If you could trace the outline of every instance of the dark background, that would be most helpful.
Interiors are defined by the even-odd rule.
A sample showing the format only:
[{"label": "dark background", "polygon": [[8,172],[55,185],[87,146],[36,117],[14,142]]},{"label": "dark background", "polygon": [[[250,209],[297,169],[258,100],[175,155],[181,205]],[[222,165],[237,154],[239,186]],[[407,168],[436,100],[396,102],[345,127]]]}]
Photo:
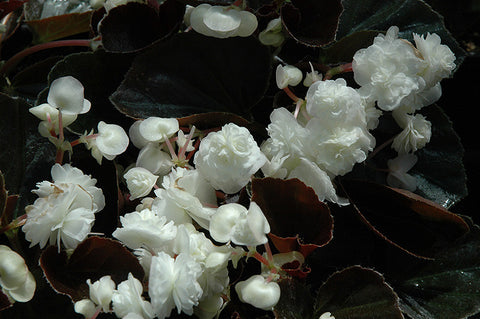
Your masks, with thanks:
[{"label": "dark background", "polygon": [[427,0],[429,4],[444,17],[446,27],[458,41],[462,48],[466,50],[467,56],[451,79],[442,80],[443,97],[436,103],[441,106],[453,122],[453,126],[460,138],[465,149],[464,162],[466,169],[469,194],[464,200],[452,207],[453,212],[471,216],[477,224],[480,223],[480,212],[477,207],[477,202],[480,197],[479,187],[480,175],[480,111],[480,0],[462,0],[458,1],[436,0]]}]

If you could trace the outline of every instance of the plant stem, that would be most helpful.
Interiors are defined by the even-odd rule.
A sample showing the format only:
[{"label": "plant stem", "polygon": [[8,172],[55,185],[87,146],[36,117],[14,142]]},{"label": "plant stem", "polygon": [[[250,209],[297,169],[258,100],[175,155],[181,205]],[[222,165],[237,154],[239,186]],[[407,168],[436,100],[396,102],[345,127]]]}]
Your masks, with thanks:
[{"label": "plant stem", "polygon": [[352,63],[346,63],[330,69],[326,73],[323,80],[328,80],[330,79],[335,75],[348,72],[352,72],[353,71],[352,67]]},{"label": "plant stem", "polygon": [[283,89],[286,94],[296,103],[296,102],[301,99],[299,98],[292,92],[288,86]]},{"label": "plant stem", "polygon": [[59,40],[61,41],[56,41],[45,43],[40,44],[30,47],[19,52],[5,62],[5,63],[0,70],[0,75],[7,75],[21,60],[30,55],[37,52],[48,49],[60,47],[68,47],[75,46],[90,47],[91,40]]}]

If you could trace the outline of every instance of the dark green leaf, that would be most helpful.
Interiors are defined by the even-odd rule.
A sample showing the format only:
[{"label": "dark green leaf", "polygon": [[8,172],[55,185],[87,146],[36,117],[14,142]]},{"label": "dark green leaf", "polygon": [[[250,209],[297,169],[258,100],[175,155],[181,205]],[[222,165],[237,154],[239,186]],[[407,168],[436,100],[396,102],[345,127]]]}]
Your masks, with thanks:
[{"label": "dark green leaf", "polygon": [[291,2],[284,5],[281,10],[282,21],[288,33],[297,41],[308,46],[324,46],[334,41],[340,15],[343,9],[341,0],[292,0]]},{"label": "dark green leaf", "polygon": [[400,311],[398,303],[398,297],[392,289],[385,281],[381,274],[373,270],[360,267],[361,266],[352,266],[341,271],[334,273],[319,290],[315,304],[315,314],[314,319],[326,312],[331,312],[335,319],[402,319],[403,315]]},{"label": "dark green leaf", "polygon": [[394,286],[401,299],[401,309],[410,317],[414,319],[459,319],[480,313],[480,230],[478,226],[474,226],[469,234],[464,237],[462,241],[438,255],[435,260],[416,273],[412,273],[408,279]]},{"label": "dark green leaf", "polygon": [[55,64],[63,58],[60,56],[51,56],[24,69],[16,74],[12,80],[12,88],[13,92],[9,92],[10,96],[18,96],[32,102],[32,105],[36,99],[38,94],[48,86],[47,77],[50,71]]},{"label": "dark green leaf", "polygon": [[448,45],[455,54],[457,58],[456,62],[458,66],[463,60],[465,56],[465,52],[460,47],[457,42],[446,28],[442,17],[429,6],[428,4],[421,0],[394,0],[386,1],[368,0],[364,1],[350,0],[343,0],[344,11],[340,17],[337,34],[337,40],[359,31],[374,30],[385,31],[391,26],[398,26],[400,30],[399,37],[411,40],[413,39],[413,32],[419,34],[436,33],[442,38],[442,43]]},{"label": "dark green leaf", "polygon": [[417,152],[418,162],[409,173],[417,178],[417,188],[416,193],[426,198],[436,202],[447,208],[458,202],[467,195],[467,189],[466,185],[467,179],[463,161],[464,149],[458,136],[453,129],[451,122],[445,113],[436,105],[422,109],[421,113],[426,116],[427,120],[432,121],[432,138],[425,148]]},{"label": "dark green leaf", "polygon": [[0,227],[7,225],[9,222],[7,216],[6,217],[5,211],[7,203],[8,193],[6,189],[5,188],[5,182],[4,177],[1,171],[0,172]]},{"label": "dark green leaf", "polygon": [[189,32],[176,35],[170,40],[159,43],[137,57],[122,83],[110,99],[120,111],[133,118],[145,118],[149,116],[172,117],[181,117],[203,112],[231,112],[249,118],[249,111],[262,96],[268,83],[271,59],[268,48],[262,45],[254,37],[220,39],[203,36],[194,32]]},{"label": "dark green leaf", "polygon": [[93,282],[106,275],[110,275],[117,284],[127,279],[129,273],[142,282],[144,276],[144,272],[138,261],[138,259],[119,242],[110,239],[97,237],[90,237],[79,244],[70,257],[69,259],[65,251],[58,252],[58,248],[54,246],[50,246],[43,251],[39,262],[46,278],[52,287],[59,293],[69,295],[74,302],[85,298],[89,298],[89,290],[86,280],[89,279]]},{"label": "dark green leaf", "polygon": [[325,63],[347,63],[351,62],[356,51],[360,49],[365,48],[369,46],[373,43],[373,39],[378,35],[378,31],[359,31],[344,37],[327,48],[322,53],[323,58]]},{"label": "dark green leaf", "polygon": [[100,20],[99,31],[102,38],[102,43],[105,50],[112,52],[131,52],[139,50],[168,35],[178,30],[178,28],[183,20],[185,9],[186,6],[175,0],[167,0],[159,6],[158,11],[146,4],[136,2],[132,2],[111,9],[104,19]]},{"label": "dark green leaf", "polygon": [[354,210],[365,224],[371,228],[373,232],[393,245],[415,256],[427,258],[431,258],[440,250],[449,245],[470,230],[467,224],[461,217],[448,211],[443,207],[408,191],[388,187],[379,184],[363,181],[343,180],[342,185],[353,205]]},{"label": "dark green leaf", "polygon": [[313,318],[313,305],[314,301],[311,292],[304,284],[297,280],[290,278],[282,280],[278,283],[281,289],[281,295],[278,303],[274,308],[274,312],[277,319],[309,319]]},{"label": "dark green leaf", "polygon": [[317,196],[312,188],[308,187],[298,179],[292,179],[286,180],[271,178],[263,178],[261,179],[254,179],[252,183],[252,196],[251,200],[258,204],[269,222],[271,229],[271,237],[277,249],[281,252],[289,252],[293,250],[299,250],[305,257],[316,248],[326,245],[332,238],[333,224],[333,220],[328,207],[325,203],[319,201]]}]

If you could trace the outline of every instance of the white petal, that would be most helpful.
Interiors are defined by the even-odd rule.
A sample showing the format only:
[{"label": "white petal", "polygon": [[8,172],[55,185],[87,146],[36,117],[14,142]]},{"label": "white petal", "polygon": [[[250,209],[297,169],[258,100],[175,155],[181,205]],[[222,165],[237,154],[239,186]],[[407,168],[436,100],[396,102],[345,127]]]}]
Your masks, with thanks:
[{"label": "white petal", "polygon": [[118,125],[114,124],[107,124],[101,120],[98,124],[98,132],[99,136],[96,138],[96,143],[99,149],[103,154],[108,155],[118,155],[122,153],[127,149],[129,142],[128,137],[123,128]]},{"label": "white petal", "polygon": [[71,76],[67,76],[56,79],[52,82],[47,99],[48,104],[59,109],[66,114],[82,114],[87,112],[90,108],[90,102],[84,100],[84,87],[78,80]]},{"label": "white petal", "polygon": [[153,142],[161,142],[165,141],[165,138],[168,138],[175,134],[179,129],[179,124],[177,119],[173,118],[169,118],[149,117],[141,122],[139,125],[139,131],[142,137],[147,140]]},{"label": "white petal", "polygon": [[235,289],[239,297],[242,302],[250,304],[257,308],[268,311],[268,310],[272,310],[274,306],[278,303],[280,297],[281,291],[279,285],[275,282],[266,282],[265,278],[260,275],[254,275],[245,281],[241,281],[236,284]]}]

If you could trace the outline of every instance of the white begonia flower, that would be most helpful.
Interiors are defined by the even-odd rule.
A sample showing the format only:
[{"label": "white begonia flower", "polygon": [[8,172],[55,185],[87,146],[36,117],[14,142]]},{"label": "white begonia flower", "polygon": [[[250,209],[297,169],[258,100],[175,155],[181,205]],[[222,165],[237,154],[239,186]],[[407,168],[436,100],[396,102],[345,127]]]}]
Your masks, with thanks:
[{"label": "white begonia flower", "polygon": [[148,170],[144,168],[140,167],[133,167],[124,174],[124,178],[126,179],[127,185],[131,195],[131,200],[133,200],[145,196],[149,194],[156,183],[158,176],[153,174]]},{"label": "white begonia flower", "polygon": [[268,282],[263,276],[259,275],[254,275],[245,281],[241,281],[236,284],[235,289],[239,297],[242,302],[247,303],[257,308],[268,311],[273,309],[273,308],[278,302],[280,298],[281,292],[279,285],[275,282]]},{"label": "white begonia flower", "polygon": [[364,128],[358,126],[344,127],[339,126],[331,129],[322,128],[323,121],[317,118],[312,118],[307,125],[307,129],[309,129],[311,133],[308,139],[310,147],[307,149],[308,157],[322,169],[332,176],[344,175],[351,171],[356,163],[362,163],[367,157],[367,153],[372,150],[375,145],[375,139],[366,128],[366,122]]},{"label": "white begonia flower", "polygon": [[142,199],[140,204],[139,204],[135,207],[135,211],[139,212],[145,209],[152,209],[152,208],[155,198],[150,197],[146,197]]},{"label": "white begonia flower", "polygon": [[309,87],[314,83],[322,80],[322,74],[321,74],[317,71],[313,69],[313,67],[310,62],[311,70],[311,72],[307,72],[305,77],[303,83],[304,86]]},{"label": "white begonia flower", "polygon": [[72,115],[83,114],[89,111],[91,106],[90,101],[84,99],[84,87],[77,79],[71,76],[64,76],[55,80],[51,83],[47,99],[47,103],[54,108],[58,109],[64,114]]},{"label": "white begonia flower", "polygon": [[455,68],[455,56],[448,46],[441,44],[441,39],[437,34],[433,33],[434,34],[427,33],[426,37],[414,33],[413,35],[416,46],[418,50],[421,54],[424,62],[424,67],[421,73],[422,77],[425,79],[427,87],[433,87],[444,78],[448,77]]},{"label": "white begonia flower", "polygon": [[286,159],[288,159],[289,155],[285,155],[284,157],[282,153],[277,153],[269,160],[264,164],[261,169],[265,177],[280,178],[282,179],[286,177],[288,173],[287,169],[283,167],[283,165]]},{"label": "white begonia flower", "polygon": [[[307,148],[306,141],[310,132],[299,124],[291,112],[284,108],[278,108],[273,110],[270,116],[271,123],[267,126],[267,131],[270,137],[261,146],[262,151],[272,160],[276,154],[281,154],[280,157],[289,156],[284,163],[284,167],[291,169],[297,164],[297,158],[305,156],[305,151]],[[289,162],[294,162],[294,165],[289,165]]]},{"label": "white begonia flower", "polygon": [[48,240],[50,244],[57,244],[60,250],[61,241],[67,249],[74,249],[89,234],[95,218],[94,214],[105,207],[105,199],[101,189],[95,187],[96,179],[92,179],[90,176],[84,175],[82,171],[67,164],[63,165],[55,164],[52,168],[51,173],[54,183],[45,181],[37,184],[38,190],[33,190],[39,197],[33,204],[26,207],[27,219],[23,229],[26,239],[31,242],[31,246],[38,244],[42,249],[46,244]]},{"label": "white begonia flower", "polygon": [[326,312],[322,314],[319,318],[320,319],[335,319],[335,318],[330,312]]},{"label": "white begonia flower", "polygon": [[83,315],[85,318],[89,318],[93,317],[96,312],[96,307],[93,301],[89,299],[83,299],[74,303],[74,311],[79,314]]},{"label": "white begonia flower", "polygon": [[183,312],[189,315],[193,315],[193,307],[197,305],[203,293],[203,291],[197,280],[200,276],[203,268],[187,254],[181,253],[175,259],[163,252],[159,252],[157,256],[153,256],[150,269],[149,284],[149,294],[154,311],[158,318],[162,319],[170,316],[172,309],[176,307],[179,314]]},{"label": "white begonia flower", "polygon": [[[214,213],[217,202],[215,190],[198,170],[188,170],[177,166],[170,174],[164,176],[162,184],[163,189],[158,189],[154,192],[158,197],[165,201],[156,203],[156,214],[168,216],[177,215],[171,219],[177,224],[185,223],[188,219],[185,214],[192,218],[202,227],[208,229],[210,217]],[[174,208],[172,204],[181,209],[179,210]],[[170,212],[164,211],[168,209],[174,209]]]},{"label": "white begonia flower", "polygon": [[[51,136],[50,131],[54,129],[56,134],[60,133],[59,132],[59,110],[46,103],[40,105],[30,108],[29,112],[41,120],[38,128],[39,132],[43,137],[47,137]],[[74,122],[77,118],[77,114],[62,114],[62,125],[64,128],[68,126]]]},{"label": "white begonia flower", "polygon": [[34,278],[30,271],[29,271],[24,259],[17,253],[11,250],[10,247],[4,245],[0,245],[0,288],[9,298],[19,302],[26,302],[32,300],[36,287],[36,283]]},{"label": "white begonia flower", "polygon": [[123,318],[129,314],[134,313],[139,315],[146,319],[151,319],[155,317],[155,312],[154,312],[151,304],[142,297],[143,289],[142,283],[129,272],[127,280],[120,283],[114,292],[112,298],[112,305],[115,315],[120,318]]},{"label": "white begonia flower", "polygon": [[173,198],[169,197],[167,193],[160,190],[156,190],[155,193],[158,194],[154,201],[152,205],[152,210],[159,216],[164,216],[168,221],[172,221],[176,225],[192,223],[192,219],[185,209],[179,206]]},{"label": "white begonia flower", "polygon": [[367,48],[361,49],[356,52],[353,58],[352,66],[355,80],[361,87],[359,91],[363,95],[377,101],[379,107],[383,110],[390,111],[401,105],[403,100],[410,95],[421,91],[426,87],[425,80],[417,74],[422,68],[423,62],[421,58],[417,56],[416,49],[407,41],[398,38],[399,27],[393,26],[388,29],[386,35],[380,34],[374,39],[374,43]]},{"label": "white begonia flower", "polygon": [[285,41],[285,37],[282,31],[282,25],[281,18],[271,19],[267,25],[266,29],[259,33],[258,37],[261,43],[265,45],[271,45],[277,47],[281,45]]},{"label": "white begonia flower", "polygon": [[232,254],[233,250],[229,245],[215,246],[210,239],[207,238],[204,233],[197,231],[192,224],[185,224],[179,226],[174,249],[174,254],[179,254],[183,253],[188,255],[202,266],[202,274],[197,280],[203,291],[200,301],[211,296],[215,296],[224,291],[228,285],[229,279],[227,266]]},{"label": "white begonia flower", "polygon": [[278,89],[283,89],[289,86],[296,86],[302,81],[303,75],[301,70],[294,66],[290,65],[283,66],[279,64],[276,69],[276,81]]},{"label": "white begonia flower", "polygon": [[143,319],[145,318],[141,315],[136,313],[131,312],[129,313],[123,317],[121,318],[124,319]]},{"label": "white begonia flower", "polygon": [[104,312],[108,312],[110,309],[110,304],[116,284],[111,278],[112,277],[108,275],[102,277],[96,281],[92,284],[90,279],[87,279],[87,284],[89,287],[89,295],[91,300],[96,304],[102,307]]},{"label": "white begonia flower", "polygon": [[238,245],[253,246],[264,244],[269,240],[266,236],[270,231],[270,226],[261,209],[255,202],[251,202],[248,210],[242,205],[235,203],[231,203],[220,206],[211,218],[209,231],[213,239],[219,242],[225,243],[230,241]]},{"label": "white begonia flower", "polygon": [[238,192],[248,183],[252,175],[256,173],[265,163],[267,158],[261,151],[253,137],[246,128],[230,123],[223,126],[220,131],[209,133],[202,141],[198,150],[195,155],[194,162],[195,166],[201,175],[216,189],[231,194]]},{"label": "white begonia flower", "polygon": [[403,131],[396,136],[393,141],[392,146],[400,155],[416,151],[424,147],[430,140],[432,132],[431,131],[431,123],[423,115],[419,114],[413,115],[406,114],[401,118],[398,116],[395,118]]},{"label": "white begonia flower", "polygon": [[177,229],[172,222],[166,222],[166,216],[158,216],[149,209],[145,209],[139,212],[132,212],[120,217],[122,228],[117,228],[112,235],[126,245],[129,249],[136,249],[142,247],[147,249],[160,248],[165,246],[176,237]]},{"label": "white begonia flower", "polygon": [[212,319],[220,312],[224,305],[223,297],[219,294],[218,295],[214,295],[204,299],[200,301],[198,305],[194,309],[194,314],[200,319]]},{"label": "white begonia flower", "polygon": [[140,149],[144,148],[146,145],[150,143],[150,141],[149,141],[142,136],[140,132],[140,124],[144,121],[142,120],[137,120],[130,126],[128,136],[129,134],[130,140],[134,146]]},{"label": "white begonia flower", "polygon": [[337,196],[335,189],[332,183],[330,178],[326,172],[321,169],[311,161],[302,157],[299,164],[296,168],[291,171],[288,177],[288,179],[297,178],[305,184],[313,189],[321,202],[327,200],[331,202],[336,203],[339,205],[348,205],[349,203],[347,199],[343,198]]},{"label": "white begonia flower", "polygon": [[382,110],[378,109],[375,105],[375,101],[368,98],[366,98],[362,97],[362,103],[365,112],[367,125],[366,126],[367,129],[370,130],[377,128],[379,121],[380,116],[383,114]]},{"label": "white begonia flower", "polygon": [[[177,144],[179,149],[185,147],[186,142],[187,144],[187,139],[183,131],[181,130],[179,130],[177,136],[176,144]],[[193,145],[194,140],[192,139],[190,139],[186,147],[186,152],[190,152],[194,150],[195,148]]]},{"label": "white begonia flower", "polygon": [[219,38],[225,38],[238,36],[245,37],[249,36],[256,30],[258,23],[256,16],[248,11],[237,10],[237,8],[230,6],[213,6],[204,3],[199,5],[193,9],[189,15],[189,21],[192,28],[197,32],[204,35]]},{"label": "white begonia flower", "polygon": [[389,169],[389,173],[387,176],[387,184],[392,187],[405,189],[414,192],[417,186],[416,178],[408,174],[408,172],[417,162],[418,158],[413,154],[403,154],[393,159],[388,160],[387,164]]},{"label": "white begonia flower", "polygon": [[96,138],[96,145],[105,158],[109,160],[113,160],[116,156],[122,153],[127,149],[129,142],[128,137],[123,128],[118,125],[114,124],[107,124],[101,120],[98,124],[98,135]]},{"label": "white begonia flower", "polygon": [[167,118],[153,117],[149,117],[141,122],[138,127],[140,135],[146,140],[150,142],[163,142],[178,132],[179,128],[179,124],[177,118]]},{"label": "white begonia flower", "polygon": [[308,113],[312,116],[317,118],[318,124],[322,129],[338,127],[339,125],[358,126],[366,126],[366,119],[365,110],[363,106],[361,96],[355,89],[348,87],[346,81],[342,78],[334,80],[318,81],[311,85],[308,90],[306,96],[306,108]]},{"label": "white begonia flower", "polygon": [[136,164],[137,167],[142,167],[148,170],[153,174],[161,176],[168,174],[171,170],[174,165],[172,158],[170,154],[162,150],[161,146],[157,143],[149,143],[141,149],[137,157]]}]

